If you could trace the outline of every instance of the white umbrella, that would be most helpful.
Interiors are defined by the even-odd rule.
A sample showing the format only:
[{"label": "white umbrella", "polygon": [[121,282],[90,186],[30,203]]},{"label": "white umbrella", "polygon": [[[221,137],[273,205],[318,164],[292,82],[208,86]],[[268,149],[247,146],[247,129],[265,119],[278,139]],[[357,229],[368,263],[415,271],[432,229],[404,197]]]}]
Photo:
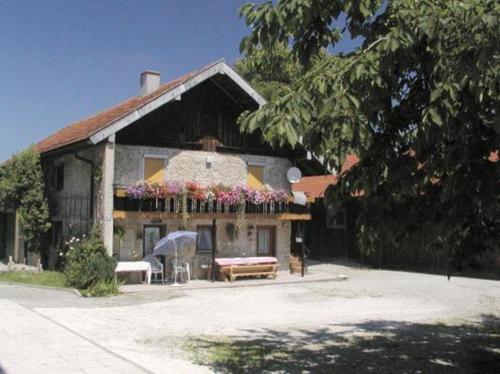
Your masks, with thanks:
[{"label": "white umbrella", "polygon": [[181,251],[183,247],[192,245],[196,243],[197,233],[192,231],[177,231],[170,233],[165,237],[160,240],[155,246],[153,252],[154,256],[166,255],[170,252],[174,252],[174,285],[177,284],[177,271],[178,259],[177,254],[180,249]]}]

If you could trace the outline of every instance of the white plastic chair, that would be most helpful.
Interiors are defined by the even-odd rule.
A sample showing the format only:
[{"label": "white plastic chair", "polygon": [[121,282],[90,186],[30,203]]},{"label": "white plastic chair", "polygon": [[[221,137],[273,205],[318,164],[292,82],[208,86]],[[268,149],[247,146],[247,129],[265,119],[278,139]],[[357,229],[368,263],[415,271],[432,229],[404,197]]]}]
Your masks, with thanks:
[{"label": "white plastic chair", "polygon": [[[190,279],[190,266],[188,262],[179,261],[179,264],[176,269],[175,268],[172,275],[174,278],[176,273],[178,277],[180,275],[182,280],[182,275],[183,273],[187,274],[187,280],[189,283]],[[174,283],[176,280],[177,279],[173,279]]]},{"label": "white plastic chair", "polygon": [[[144,257],[144,261],[149,262],[151,265],[151,272],[153,277],[156,273],[156,275],[161,274],[161,279],[163,285],[164,283],[164,275],[163,264],[159,261],[157,257],[152,254],[154,253],[149,253]],[[158,280],[157,276],[155,276],[156,280]]]}]

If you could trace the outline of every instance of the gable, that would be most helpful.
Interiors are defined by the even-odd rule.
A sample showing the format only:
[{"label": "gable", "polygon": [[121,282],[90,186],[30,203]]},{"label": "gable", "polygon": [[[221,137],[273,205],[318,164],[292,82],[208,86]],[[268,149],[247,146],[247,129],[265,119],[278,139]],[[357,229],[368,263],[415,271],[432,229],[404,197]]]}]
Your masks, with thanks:
[{"label": "gable", "polygon": [[237,86],[231,82],[221,82],[225,75],[217,75],[197,85],[182,95],[179,100],[174,100],[154,110],[116,133],[116,140],[117,144],[136,145],[144,145],[160,147],[202,149],[201,141],[205,139],[213,139],[215,149],[221,151],[238,149],[238,152],[274,154],[271,146],[263,143],[259,130],[251,134],[241,133],[237,121],[242,112],[246,110],[256,110],[259,106],[254,102],[247,99],[238,97]]},{"label": "gable", "polygon": [[43,153],[82,141],[87,141],[94,145],[109,137],[165,104],[177,98],[192,88],[216,75],[224,75],[233,82],[252,100],[258,105],[262,105],[266,102],[254,89],[223,61],[218,61],[199,70],[188,74],[164,84],[157,90],[148,95],[134,97],[99,113],[70,125],[52,135],[35,145],[36,151]]}]

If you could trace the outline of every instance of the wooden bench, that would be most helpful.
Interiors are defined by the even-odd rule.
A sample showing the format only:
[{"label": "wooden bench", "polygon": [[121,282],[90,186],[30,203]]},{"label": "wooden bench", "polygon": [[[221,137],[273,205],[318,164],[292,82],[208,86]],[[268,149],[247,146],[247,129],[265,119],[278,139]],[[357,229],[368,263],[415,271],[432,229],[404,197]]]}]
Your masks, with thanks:
[{"label": "wooden bench", "polygon": [[242,277],[259,276],[266,277],[270,276],[275,279],[277,276],[277,264],[257,264],[253,265],[235,265],[219,266],[219,280],[229,281],[233,282],[237,277]]}]

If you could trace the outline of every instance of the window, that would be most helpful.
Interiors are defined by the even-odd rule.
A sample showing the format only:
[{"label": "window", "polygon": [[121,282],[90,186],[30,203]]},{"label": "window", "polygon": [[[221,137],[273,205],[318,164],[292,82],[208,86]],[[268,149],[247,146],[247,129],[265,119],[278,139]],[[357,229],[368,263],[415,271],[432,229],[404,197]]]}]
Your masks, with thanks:
[{"label": "window", "polygon": [[343,208],[328,208],[327,211],[327,217],[326,215],[327,223],[327,228],[334,229],[346,229],[346,210]]},{"label": "window", "polygon": [[57,164],[59,165],[54,165],[53,170],[52,183],[52,187],[57,191],[64,189],[64,164]]},{"label": "window", "polygon": [[247,182],[248,186],[255,188],[263,188],[264,186],[264,166],[258,165],[254,165],[248,164],[247,169]]},{"label": "window", "polygon": [[197,226],[197,252],[212,252],[213,248],[212,229],[212,227],[207,225],[208,226]]},{"label": "window", "polygon": [[165,159],[161,158],[149,157],[145,157],[144,162],[144,180],[150,183],[160,183],[164,182],[166,176],[165,171]]},{"label": "window", "polygon": [[275,256],[276,250],[275,252],[276,244],[276,226],[257,226],[257,256]]}]

